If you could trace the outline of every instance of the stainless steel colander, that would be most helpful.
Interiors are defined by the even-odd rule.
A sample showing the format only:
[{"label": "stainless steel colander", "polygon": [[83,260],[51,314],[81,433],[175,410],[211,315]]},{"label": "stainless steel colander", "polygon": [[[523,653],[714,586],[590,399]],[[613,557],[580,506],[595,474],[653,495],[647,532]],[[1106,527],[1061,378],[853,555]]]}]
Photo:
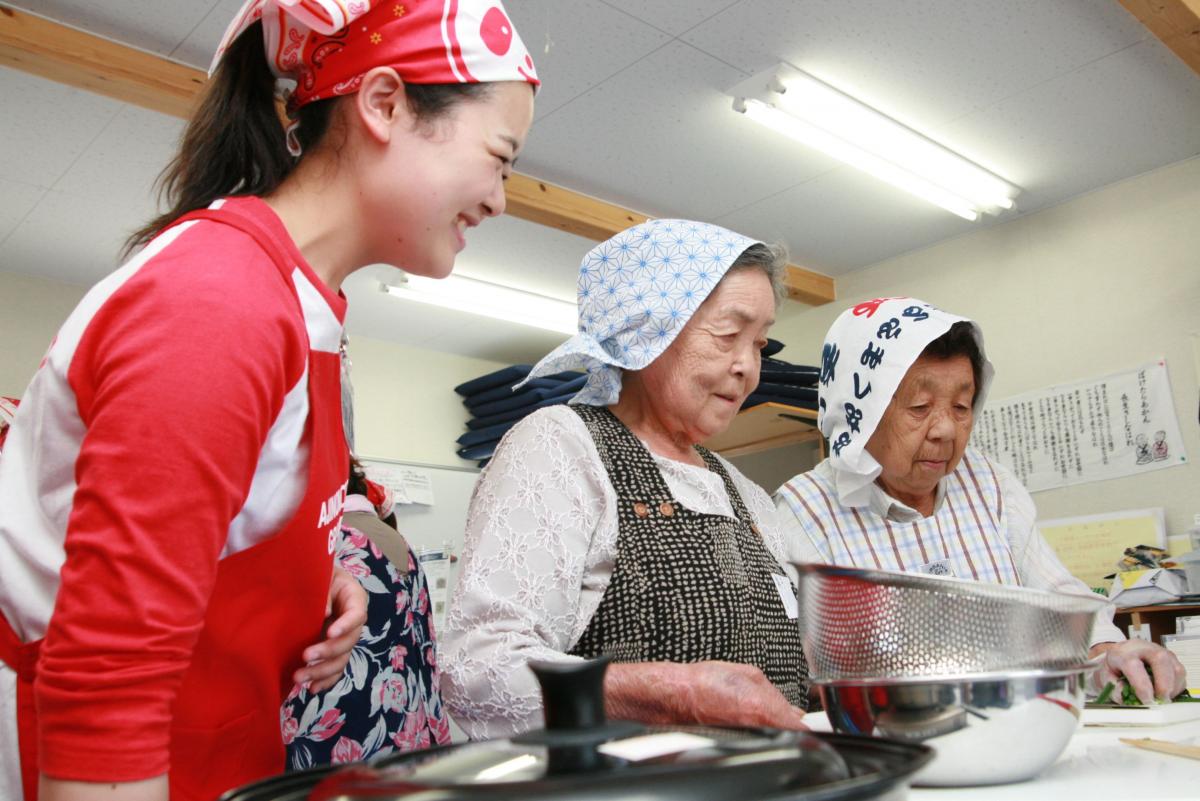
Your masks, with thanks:
[{"label": "stainless steel colander", "polygon": [[1097,596],[1073,595],[927,575],[799,563],[803,642],[813,682],[825,683],[875,679],[918,679],[968,677],[1026,669],[1073,668],[1086,661],[1095,613],[1109,602]]}]

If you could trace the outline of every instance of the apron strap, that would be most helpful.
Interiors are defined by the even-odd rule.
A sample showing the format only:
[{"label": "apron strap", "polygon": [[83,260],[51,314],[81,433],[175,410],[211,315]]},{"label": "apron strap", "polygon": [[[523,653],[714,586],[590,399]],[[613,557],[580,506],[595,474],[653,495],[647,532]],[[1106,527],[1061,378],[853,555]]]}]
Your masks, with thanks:
[{"label": "apron strap", "polygon": [[40,650],[41,640],[26,644],[21,641],[7,619],[0,613],[0,660],[16,673],[21,680],[29,682],[33,681],[36,674],[36,665]]},{"label": "apron strap", "polygon": [[41,640],[30,643],[22,643],[4,615],[0,614],[0,659],[17,674],[16,691],[16,708],[18,747],[23,794],[25,801],[36,801],[38,784],[37,733],[33,686]]},{"label": "apron strap", "polygon": [[181,216],[171,223],[165,230],[190,221],[205,220],[224,224],[240,230],[249,236],[271,259],[290,287],[292,272],[297,266],[288,262],[279,250],[267,246],[274,238],[262,225],[243,215],[221,208],[216,209],[206,208],[195,210]]}]

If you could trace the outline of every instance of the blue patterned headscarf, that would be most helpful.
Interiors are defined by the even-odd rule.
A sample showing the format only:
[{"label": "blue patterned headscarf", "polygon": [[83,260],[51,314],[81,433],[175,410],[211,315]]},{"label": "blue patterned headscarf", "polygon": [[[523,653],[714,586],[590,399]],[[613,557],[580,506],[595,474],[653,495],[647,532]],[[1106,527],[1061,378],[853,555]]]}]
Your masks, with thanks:
[{"label": "blue patterned headscarf", "polygon": [[622,370],[641,370],[662,354],[739,256],[757,241],[715,225],[684,220],[658,219],[633,226],[591,249],[581,263],[577,287],[579,332],[540,361],[525,380],[570,369],[586,369],[589,375],[585,386],[570,402],[601,406],[615,403],[620,395]]}]

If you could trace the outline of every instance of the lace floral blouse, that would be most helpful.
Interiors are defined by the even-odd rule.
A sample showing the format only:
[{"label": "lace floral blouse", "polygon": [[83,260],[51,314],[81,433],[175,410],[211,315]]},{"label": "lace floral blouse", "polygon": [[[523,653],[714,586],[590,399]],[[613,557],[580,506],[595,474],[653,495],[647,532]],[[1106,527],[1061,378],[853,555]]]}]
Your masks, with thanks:
[{"label": "lace floral blouse", "polygon": [[344,763],[392,753],[416,750],[450,743],[450,734],[440,692],[440,679],[426,578],[410,547],[406,564],[399,569],[360,530],[343,526],[337,552],[339,565],[358,579],[368,594],[368,618],[342,678],[330,689],[314,695],[296,685],[281,708],[281,729],[287,752],[287,770],[297,770],[316,765]]}]

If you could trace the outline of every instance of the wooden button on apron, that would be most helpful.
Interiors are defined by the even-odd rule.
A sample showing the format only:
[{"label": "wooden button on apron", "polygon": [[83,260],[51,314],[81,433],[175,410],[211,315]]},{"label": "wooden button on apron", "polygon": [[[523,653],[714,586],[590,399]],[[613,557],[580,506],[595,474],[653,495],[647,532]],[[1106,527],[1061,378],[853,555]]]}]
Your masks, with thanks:
[{"label": "wooden button on apron", "polygon": [[669,517],[673,516],[675,512],[674,506],[669,502],[663,502],[658,509],[663,516]]},{"label": "wooden button on apron", "polygon": [[756,535],[761,536],[759,528],[756,524],[750,524],[750,530]]},{"label": "wooden button on apron", "polygon": [[649,509],[646,503],[640,502],[633,503],[633,510],[636,516],[640,518],[646,518],[649,514]]}]

